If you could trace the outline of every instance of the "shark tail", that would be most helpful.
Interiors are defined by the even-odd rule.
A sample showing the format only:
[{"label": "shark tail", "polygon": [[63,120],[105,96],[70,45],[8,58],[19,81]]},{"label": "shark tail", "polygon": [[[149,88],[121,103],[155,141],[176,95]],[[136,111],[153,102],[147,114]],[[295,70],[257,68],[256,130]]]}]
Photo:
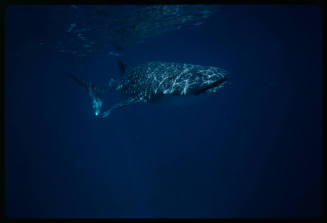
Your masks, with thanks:
[{"label": "shark tail", "polygon": [[110,79],[108,86],[104,87],[100,87],[93,83],[92,82],[81,79],[74,74],[72,73],[67,73],[67,76],[71,78],[79,85],[87,91],[92,100],[92,105],[94,112],[95,116],[98,116],[100,113],[102,106],[103,103],[101,98],[99,97],[103,94],[116,89],[117,81],[113,79]]}]

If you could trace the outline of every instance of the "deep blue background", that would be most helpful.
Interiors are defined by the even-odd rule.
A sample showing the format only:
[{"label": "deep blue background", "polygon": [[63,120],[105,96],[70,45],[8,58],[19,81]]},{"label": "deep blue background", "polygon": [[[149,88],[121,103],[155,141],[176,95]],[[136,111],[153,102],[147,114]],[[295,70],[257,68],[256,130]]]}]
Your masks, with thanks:
[{"label": "deep blue background", "polygon": [[[61,39],[60,31],[56,32],[58,25],[43,21],[44,7],[14,6],[7,8],[5,26],[5,129],[6,213],[9,217],[72,218],[118,218],[122,217],[143,218],[257,218],[319,217],[321,213],[322,191],[322,132],[322,66],[321,9],[315,6],[245,6],[228,5],[204,24],[191,29],[177,30],[148,40],[123,52],[123,59],[134,65],[155,60],[217,66],[230,71],[230,85],[220,90],[215,94],[190,103],[182,103],[178,106],[165,105],[137,104],[115,112],[106,119],[94,119],[90,99],[84,91],[71,80],[63,75],[65,71],[73,71],[83,78],[104,84],[110,77],[118,77],[115,57],[101,55],[80,59],[43,48],[39,44],[40,36],[50,30],[58,35],[47,38]],[[104,101],[106,108],[120,100],[108,95]]]}]

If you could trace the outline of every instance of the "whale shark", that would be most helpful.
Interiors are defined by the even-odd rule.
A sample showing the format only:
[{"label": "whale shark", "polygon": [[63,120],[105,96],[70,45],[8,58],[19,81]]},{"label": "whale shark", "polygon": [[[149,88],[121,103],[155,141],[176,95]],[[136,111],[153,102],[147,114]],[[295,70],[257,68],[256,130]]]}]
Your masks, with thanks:
[{"label": "whale shark", "polygon": [[[117,62],[120,72],[120,79],[111,78],[106,86],[102,87],[95,84],[89,81],[84,80],[69,72],[70,77],[87,91],[92,100],[92,106],[94,111],[94,115],[103,118],[107,117],[115,110],[120,109],[134,103],[153,103],[167,96],[181,96],[185,97],[190,96],[196,96],[207,93],[214,93],[226,84],[228,72],[222,68],[211,66],[206,66],[181,63],[155,61],[146,63],[138,66],[132,67],[128,66],[120,60]],[[100,96],[111,91],[118,91],[122,94],[127,96],[126,100],[119,103],[115,104],[105,111],[101,112],[103,102]]]}]

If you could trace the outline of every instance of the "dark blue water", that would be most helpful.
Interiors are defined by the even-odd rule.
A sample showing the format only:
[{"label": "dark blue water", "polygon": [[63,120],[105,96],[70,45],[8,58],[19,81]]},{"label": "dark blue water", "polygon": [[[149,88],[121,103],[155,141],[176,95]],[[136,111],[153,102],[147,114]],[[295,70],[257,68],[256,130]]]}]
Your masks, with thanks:
[{"label": "dark blue water", "polygon": [[[216,94],[191,102],[169,105],[134,104],[115,112],[106,119],[96,119],[93,115],[90,99],[85,91],[64,75],[66,71],[74,72],[79,76],[103,85],[112,77],[119,77],[115,57],[101,54],[79,58],[69,54],[63,54],[39,45],[41,40],[66,42],[59,30],[60,24],[69,19],[65,13],[55,21],[50,22],[42,18],[51,7],[13,6],[6,9],[5,34],[5,169],[6,215],[12,218],[228,218],[309,218],[321,216],[322,210],[322,50],[321,9],[315,6],[245,6],[229,5],[200,26],[173,31],[147,39],[144,43],[127,48],[122,52],[124,60],[133,65],[155,60],[217,66],[230,71],[230,85],[218,90]],[[103,102],[108,107],[121,99],[108,94]]]}]

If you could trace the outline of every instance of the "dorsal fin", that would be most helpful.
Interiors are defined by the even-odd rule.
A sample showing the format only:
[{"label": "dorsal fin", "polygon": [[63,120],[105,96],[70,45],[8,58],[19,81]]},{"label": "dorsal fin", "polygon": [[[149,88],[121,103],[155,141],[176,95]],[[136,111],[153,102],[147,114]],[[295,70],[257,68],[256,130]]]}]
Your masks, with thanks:
[{"label": "dorsal fin", "polygon": [[124,75],[125,71],[126,71],[127,65],[123,62],[120,60],[118,60],[117,63],[118,66],[120,71],[120,75]]}]

